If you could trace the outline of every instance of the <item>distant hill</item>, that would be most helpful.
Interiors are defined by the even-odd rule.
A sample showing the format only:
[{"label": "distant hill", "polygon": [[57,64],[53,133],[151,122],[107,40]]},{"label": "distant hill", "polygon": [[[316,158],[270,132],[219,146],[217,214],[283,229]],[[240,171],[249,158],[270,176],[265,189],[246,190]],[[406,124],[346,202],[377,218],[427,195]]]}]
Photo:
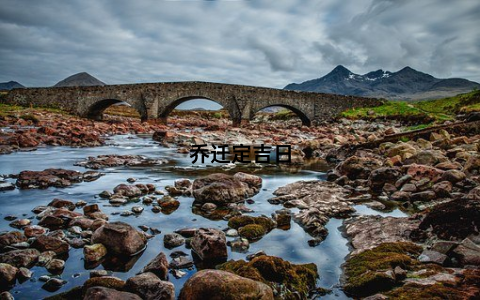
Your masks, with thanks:
[{"label": "distant hill", "polygon": [[16,88],[21,88],[25,87],[21,84],[15,81],[8,81],[10,82],[6,82],[0,83],[0,90],[10,90]]},{"label": "distant hill", "polygon": [[469,92],[475,89],[480,89],[480,84],[464,79],[459,78],[441,79],[436,78],[428,74],[417,71],[407,66],[399,71],[395,72],[385,71],[381,70],[373,71],[363,75],[355,74],[343,66],[339,65],[326,75],[320,78],[311,80],[298,84],[292,83],[283,88],[289,90],[307,91],[369,97],[405,100],[413,100],[434,99],[448,97],[463,93]]},{"label": "distant hill", "polygon": [[102,86],[106,85],[105,83],[97,79],[89,74],[85,72],[82,72],[68,77],[54,85],[54,87],[64,87],[85,86]]}]

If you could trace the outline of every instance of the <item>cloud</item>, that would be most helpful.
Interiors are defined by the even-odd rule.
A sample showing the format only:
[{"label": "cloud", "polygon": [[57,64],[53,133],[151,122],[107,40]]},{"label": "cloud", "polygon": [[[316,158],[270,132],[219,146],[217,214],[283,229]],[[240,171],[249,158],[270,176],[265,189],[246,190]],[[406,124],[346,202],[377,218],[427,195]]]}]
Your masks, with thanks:
[{"label": "cloud", "polygon": [[323,76],[339,63],[358,73],[362,73],[381,68],[395,71],[407,65],[436,76],[455,76],[480,81],[480,41],[478,37],[480,3],[475,0],[466,0],[459,2],[428,0],[422,1],[404,0],[312,1],[290,0],[266,1],[202,1],[110,0],[34,1],[0,0],[0,70],[0,81],[16,80],[28,86],[49,86],[74,73],[85,71],[110,84],[121,83],[196,80],[276,87],[281,88],[291,82],[298,82]]}]

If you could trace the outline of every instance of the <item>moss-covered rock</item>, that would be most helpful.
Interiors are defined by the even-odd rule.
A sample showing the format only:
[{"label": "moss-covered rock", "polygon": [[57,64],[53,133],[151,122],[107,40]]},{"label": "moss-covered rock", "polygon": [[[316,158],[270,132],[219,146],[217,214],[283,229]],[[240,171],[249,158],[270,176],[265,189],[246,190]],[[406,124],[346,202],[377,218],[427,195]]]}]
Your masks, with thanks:
[{"label": "moss-covered rock", "polygon": [[219,269],[231,272],[241,276],[266,283],[274,289],[282,299],[296,299],[293,293],[298,293],[306,297],[309,291],[315,288],[316,280],[318,276],[316,264],[310,264],[296,265],[277,257],[264,255],[255,258],[249,262],[242,260],[227,262],[219,266]]},{"label": "moss-covered rock", "polygon": [[245,238],[251,241],[257,240],[261,238],[266,234],[266,230],[265,229],[262,225],[254,224],[248,224],[248,225],[241,227],[238,232],[240,236]]},{"label": "moss-covered rock", "polygon": [[405,270],[410,270],[419,262],[413,258],[418,256],[422,251],[422,247],[406,242],[398,242],[396,243],[384,243],[370,250],[367,250],[348,259],[345,265],[345,274],[347,277],[344,287],[345,292],[351,295],[358,296],[365,296],[391,289],[396,283],[396,278],[392,271],[396,267],[398,266]]},{"label": "moss-covered rock", "polygon": [[479,295],[479,288],[472,286],[467,287],[463,286],[450,286],[446,284],[440,283],[431,285],[418,285],[410,284],[396,289],[385,294],[389,299],[409,300],[412,299],[439,299],[437,300],[446,299],[478,299]]},{"label": "moss-covered rock", "polygon": [[275,222],[271,219],[267,217],[263,216],[255,217],[246,215],[242,215],[240,216],[236,216],[229,219],[228,226],[235,229],[238,229],[245,226],[250,224],[254,224],[261,225],[266,231],[267,232],[271,231],[276,226]]}]

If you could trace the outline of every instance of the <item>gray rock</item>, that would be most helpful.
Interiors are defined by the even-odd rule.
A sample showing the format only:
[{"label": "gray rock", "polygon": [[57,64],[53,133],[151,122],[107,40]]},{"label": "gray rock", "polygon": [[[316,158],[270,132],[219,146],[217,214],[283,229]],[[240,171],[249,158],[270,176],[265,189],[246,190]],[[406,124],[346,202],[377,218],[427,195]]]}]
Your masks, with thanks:
[{"label": "gray rock", "polygon": [[453,251],[458,257],[462,265],[469,265],[480,266],[480,246],[471,241],[468,237],[462,241],[460,245],[456,247]]},{"label": "gray rock", "polygon": [[179,234],[175,233],[171,233],[169,234],[165,234],[164,236],[163,243],[164,241],[164,246],[169,249],[174,249],[172,248],[178,247],[184,244],[185,244],[185,239]]},{"label": "gray rock", "polygon": [[435,263],[443,266],[448,258],[447,255],[441,253],[436,251],[430,250],[424,250],[418,258],[419,261],[423,263]]}]

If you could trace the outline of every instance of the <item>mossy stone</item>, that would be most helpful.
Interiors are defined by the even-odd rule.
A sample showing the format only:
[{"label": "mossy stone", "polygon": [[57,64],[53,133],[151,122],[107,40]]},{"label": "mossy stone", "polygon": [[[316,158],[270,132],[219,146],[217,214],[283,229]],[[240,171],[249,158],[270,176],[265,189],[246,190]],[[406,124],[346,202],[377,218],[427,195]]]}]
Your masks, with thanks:
[{"label": "mossy stone", "polygon": [[307,297],[309,291],[315,288],[316,282],[318,275],[316,264],[310,264],[296,265],[277,257],[264,255],[254,258],[250,263],[242,260],[234,261],[230,261],[219,266],[219,269],[231,272],[241,276],[266,283],[279,293],[282,299],[296,299],[299,293],[303,297]]},{"label": "mossy stone", "polygon": [[412,243],[404,242],[398,242],[396,243],[384,243],[372,249],[363,252],[349,258],[345,265],[345,274],[347,278],[344,290],[348,294],[356,296],[365,296],[375,294],[375,293],[391,289],[395,284],[395,279],[388,275],[388,271],[393,269],[398,266],[405,270],[410,270],[420,262],[415,259],[421,252],[423,248]]},{"label": "mossy stone", "polygon": [[248,225],[241,227],[238,231],[239,235],[249,240],[249,241],[256,240],[257,240],[263,237],[266,233],[266,231],[263,226],[256,224],[248,224]]}]

